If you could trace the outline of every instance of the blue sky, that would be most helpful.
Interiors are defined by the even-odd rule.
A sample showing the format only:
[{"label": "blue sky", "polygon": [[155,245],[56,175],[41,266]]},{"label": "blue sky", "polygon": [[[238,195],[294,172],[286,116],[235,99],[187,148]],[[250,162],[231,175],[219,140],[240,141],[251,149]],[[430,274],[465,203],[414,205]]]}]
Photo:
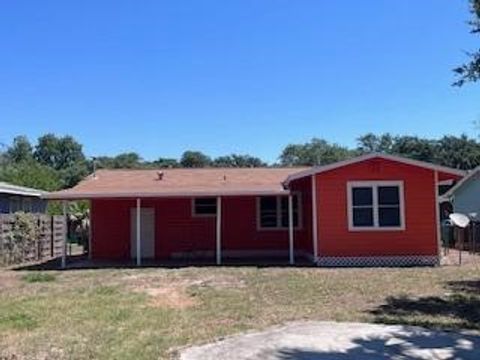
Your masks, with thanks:
[{"label": "blue sky", "polygon": [[467,0],[339,1],[302,0],[92,1],[30,1],[14,0],[0,3],[0,142],[9,143],[15,135],[25,134],[32,140],[44,133],[71,134],[84,144],[87,155],[110,155],[126,151],[136,151],[149,161],[159,157],[177,157],[186,149],[200,150],[213,156],[235,152],[257,155],[274,162],[285,144],[303,142],[319,137],[348,146],[354,146],[356,137],[367,132],[405,134],[433,137],[464,132],[475,138],[480,133],[472,124],[480,119],[480,83],[458,89],[450,86],[454,79],[451,69],[465,60],[464,51],[478,49],[479,38],[469,34],[466,22],[469,18]]}]

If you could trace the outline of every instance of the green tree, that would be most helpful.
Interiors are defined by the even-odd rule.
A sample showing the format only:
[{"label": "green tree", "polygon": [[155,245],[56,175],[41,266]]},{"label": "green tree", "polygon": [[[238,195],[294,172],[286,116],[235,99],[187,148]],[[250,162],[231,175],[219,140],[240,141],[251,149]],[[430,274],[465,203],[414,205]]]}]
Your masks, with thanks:
[{"label": "green tree", "polygon": [[9,161],[17,163],[19,162],[28,161],[32,159],[33,155],[33,149],[31,144],[26,136],[18,136],[14,138],[12,145],[7,149],[6,156]]},{"label": "green tree", "polygon": [[[455,72],[458,79],[453,85],[459,86],[463,86],[466,82],[474,82],[480,80],[480,48],[475,51],[468,53],[469,58],[470,56],[470,61],[454,69],[454,73]],[[470,10],[473,18],[469,21],[471,28],[471,33],[476,35],[480,35],[480,0],[470,0]]]},{"label": "green tree", "polygon": [[34,157],[39,163],[51,167],[56,170],[65,169],[72,166],[75,166],[82,162],[86,162],[86,159],[82,149],[82,145],[79,143],[71,136],[58,137],[53,134],[47,134],[40,137],[34,151]]},{"label": "green tree", "polygon": [[396,136],[393,140],[389,152],[392,154],[399,155],[422,161],[431,162],[435,162],[436,141],[427,139],[420,138],[415,136]]},{"label": "green tree", "polygon": [[152,162],[152,167],[167,168],[176,168],[180,166],[179,161],[178,163],[177,159],[169,158],[160,158]]},{"label": "green tree", "polygon": [[210,166],[212,163],[212,161],[210,157],[199,151],[192,151],[188,150],[183,153],[180,162],[181,166],[188,168],[201,168]]},{"label": "green tree", "polygon": [[468,138],[465,134],[459,137],[451,136],[445,136],[438,141],[436,145],[435,156],[435,162],[441,165],[462,169],[471,169],[479,165],[480,165],[480,144],[474,139]]},{"label": "green tree", "polygon": [[311,141],[303,144],[291,144],[286,146],[283,150],[280,156],[280,162],[282,166],[302,166],[323,165],[347,159],[355,155],[355,153],[347,148],[336,144],[332,144],[323,139],[313,138]]},{"label": "green tree", "polygon": [[264,167],[268,165],[260,159],[260,158],[248,155],[232,154],[231,155],[223,156],[218,157],[213,160],[213,166],[218,167],[246,168],[249,167]]},{"label": "green tree", "polygon": [[129,152],[127,153],[123,153],[118,155],[114,157],[114,168],[127,168],[131,169],[140,168],[142,167],[142,163],[143,161],[139,154],[135,152]]},{"label": "green tree", "polygon": [[51,168],[40,164],[35,161],[31,160],[29,161],[25,161],[18,163],[10,163],[0,167],[0,181],[3,181],[18,185],[25,186],[48,191],[52,191],[59,190],[63,184],[58,172]]},{"label": "green tree", "polygon": [[383,134],[378,136],[372,133],[367,133],[366,135],[360,136],[357,140],[357,151],[361,153],[370,153],[374,152],[387,153],[391,153],[394,139],[389,133]]},{"label": "green tree", "polygon": [[70,136],[58,137],[53,134],[46,134],[38,139],[37,145],[35,146],[34,157],[41,165],[47,166],[58,171],[62,182],[62,187],[71,187],[77,184],[83,178],[88,174],[88,164],[82,149],[82,145]]},{"label": "green tree", "polygon": [[113,157],[106,156],[96,157],[95,160],[97,168],[118,169],[136,169],[145,167],[145,164],[139,154],[135,152],[130,152],[126,153],[122,153],[117,155]]}]

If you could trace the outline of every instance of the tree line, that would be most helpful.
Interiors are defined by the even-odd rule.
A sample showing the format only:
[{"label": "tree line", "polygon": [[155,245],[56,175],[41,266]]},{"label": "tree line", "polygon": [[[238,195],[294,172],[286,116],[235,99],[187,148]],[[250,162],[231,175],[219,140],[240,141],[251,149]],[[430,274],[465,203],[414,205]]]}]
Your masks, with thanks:
[{"label": "tree line", "polygon": [[431,139],[414,136],[395,136],[388,133],[377,135],[369,133],[358,138],[356,147],[352,148],[329,142],[323,139],[314,138],[305,143],[287,145],[282,151],[275,163],[268,163],[255,156],[244,154],[232,154],[213,158],[200,151],[186,150],[179,159],[161,157],[153,161],[144,160],[137,152],[129,152],[111,156],[86,157],[82,145],[72,136],[58,136],[51,134],[41,135],[33,145],[26,136],[18,136],[0,152],[0,181],[52,191],[71,187],[75,185],[95,168],[100,169],[135,169],[224,167],[286,167],[324,165],[367,153],[376,152],[397,155],[460,169],[471,169],[480,165],[480,142],[465,135],[457,136],[445,136],[439,139]]}]

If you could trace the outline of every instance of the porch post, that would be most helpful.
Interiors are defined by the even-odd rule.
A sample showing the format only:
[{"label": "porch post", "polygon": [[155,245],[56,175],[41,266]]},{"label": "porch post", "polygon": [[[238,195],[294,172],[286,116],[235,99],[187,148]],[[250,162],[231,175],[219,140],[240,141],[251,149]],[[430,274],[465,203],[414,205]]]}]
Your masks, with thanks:
[{"label": "porch post", "polygon": [[439,191],[439,186],[438,171],[434,171],[434,187],[435,210],[436,228],[436,232],[438,251],[437,256],[438,254],[438,261],[440,265],[441,256],[442,252],[441,253],[442,244],[441,233],[440,212],[440,207],[438,191]]},{"label": "porch post", "polygon": [[318,228],[317,205],[317,193],[316,178],[315,174],[311,176],[311,184],[312,188],[311,192],[312,204],[312,230],[313,252],[313,258],[315,265],[318,260]]},{"label": "porch post", "polygon": [[64,199],[62,202],[64,226],[64,233],[62,247],[61,268],[64,269],[66,268],[66,241],[68,234],[68,229],[67,212],[67,208],[68,202]]},{"label": "porch post", "polygon": [[289,235],[289,262],[292,266],[293,265],[295,261],[294,256],[294,244],[293,213],[293,198],[292,194],[289,194],[288,199],[288,213]]},{"label": "porch post", "polygon": [[90,200],[89,203],[89,213],[88,224],[89,228],[88,235],[88,259],[91,260],[92,258],[92,200]]},{"label": "porch post", "polygon": [[222,208],[222,201],[220,196],[218,196],[217,199],[217,206],[216,227],[216,264],[219,265],[221,264],[221,238]]},{"label": "porch post", "polygon": [[137,197],[136,202],[136,262],[137,266],[141,266],[141,199]]}]

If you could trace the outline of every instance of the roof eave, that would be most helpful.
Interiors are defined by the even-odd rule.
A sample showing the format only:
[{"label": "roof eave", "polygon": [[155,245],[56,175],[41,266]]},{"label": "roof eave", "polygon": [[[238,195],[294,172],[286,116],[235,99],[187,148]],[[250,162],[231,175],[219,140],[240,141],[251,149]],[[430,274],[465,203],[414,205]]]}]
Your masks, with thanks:
[{"label": "roof eave", "polygon": [[84,193],[78,192],[50,193],[41,197],[50,200],[76,200],[109,198],[169,198],[192,197],[202,197],[225,196],[265,196],[286,195],[290,193],[290,191],[286,189],[284,190],[257,190],[235,191],[197,191],[175,192],[168,193],[148,192],[98,192],[90,193],[86,192]]}]

